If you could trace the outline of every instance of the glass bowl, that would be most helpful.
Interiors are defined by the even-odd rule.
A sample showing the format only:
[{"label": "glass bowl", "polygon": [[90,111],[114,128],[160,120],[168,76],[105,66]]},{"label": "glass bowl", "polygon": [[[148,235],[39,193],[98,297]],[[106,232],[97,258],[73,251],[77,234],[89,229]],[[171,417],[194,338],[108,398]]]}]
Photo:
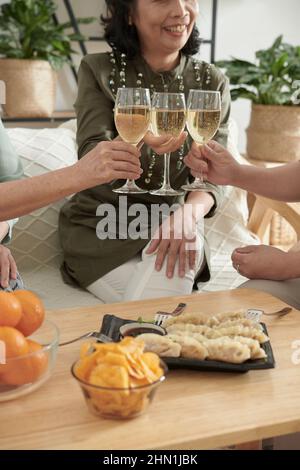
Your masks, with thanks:
[{"label": "glass bowl", "polygon": [[45,320],[40,328],[26,339],[39,343],[42,347],[35,351],[20,357],[12,358],[6,360],[5,364],[0,364],[0,402],[15,399],[28,394],[32,392],[38,388],[48,380],[52,373],[55,363],[57,350],[59,342],[59,331],[55,324],[49,320]]},{"label": "glass bowl", "polygon": [[163,371],[162,376],[156,381],[146,385],[129,388],[115,388],[92,385],[78,378],[75,372],[78,361],[76,361],[71,368],[71,373],[81,387],[88,409],[93,414],[106,419],[126,419],[133,418],[142,414],[148,407],[152,401],[159,386],[165,380],[168,369],[164,362],[160,360],[160,366]]}]

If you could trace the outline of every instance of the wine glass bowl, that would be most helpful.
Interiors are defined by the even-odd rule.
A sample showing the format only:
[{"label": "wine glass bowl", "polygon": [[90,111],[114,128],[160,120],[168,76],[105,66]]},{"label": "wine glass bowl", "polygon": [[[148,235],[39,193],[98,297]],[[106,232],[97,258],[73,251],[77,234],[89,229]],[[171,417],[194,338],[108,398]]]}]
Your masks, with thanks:
[{"label": "wine glass bowl", "polygon": [[[122,140],[135,146],[138,145],[145,135],[149,127],[151,112],[151,105],[149,89],[141,88],[119,88],[117,93],[114,116],[116,128]],[[130,194],[147,193],[148,191],[138,187],[134,181],[135,180],[127,180],[124,186],[113,190],[114,192],[124,194]]]},{"label": "wine glass bowl", "polygon": [[[195,90],[190,90],[187,106],[187,127],[190,134],[195,143],[200,146],[204,145],[213,138],[219,128],[221,116],[221,96],[219,91]],[[208,188],[202,177],[196,179],[192,184],[187,184],[182,186],[182,189],[189,191],[207,191]]]}]

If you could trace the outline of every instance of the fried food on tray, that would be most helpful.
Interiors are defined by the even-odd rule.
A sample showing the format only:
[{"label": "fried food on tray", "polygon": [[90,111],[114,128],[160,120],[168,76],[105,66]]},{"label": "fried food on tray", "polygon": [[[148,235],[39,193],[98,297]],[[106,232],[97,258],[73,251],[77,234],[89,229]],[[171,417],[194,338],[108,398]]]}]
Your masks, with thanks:
[{"label": "fried food on tray", "polygon": [[172,334],[168,335],[170,339],[181,346],[181,357],[187,358],[191,358],[201,360],[205,360],[208,356],[208,351],[204,344],[199,342],[195,338],[188,336],[178,335]]},{"label": "fried food on tray", "polygon": [[238,341],[232,339],[230,338],[222,337],[220,338],[207,340],[204,344],[208,351],[208,359],[213,360],[219,361],[237,364],[241,364],[251,358],[250,348],[246,345]]},{"label": "fried food on tray", "polygon": [[167,336],[149,335],[144,335],[152,338],[145,339],[150,351],[154,351],[161,355],[162,344],[165,344],[164,356],[169,356],[168,352],[172,351],[176,344],[180,344],[181,349],[179,353],[181,357],[202,360],[214,360],[239,364],[249,360],[265,359],[267,356],[265,350],[260,346],[270,340],[263,330],[262,325],[250,319],[246,319],[242,311],[218,314],[210,317],[203,313],[185,313],[167,320],[164,324],[167,332]]},{"label": "fried food on tray", "polygon": [[182,332],[191,335],[191,333],[195,333],[200,334],[210,339],[214,339],[219,338],[225,336],[242,336],[250,338],[257,340],[261,344],[269,341],[268,336],[262,331],[260,329],[253,326],[245,326],[237,324],[231,326],[223,327],[220,326],[212,328],[205,325],[195,325],[187,323],[176,323],[166,328],[169,335],[170,334],[177,334],[178,332]]},{"label": "fried food on tray", "polygon": [[232,320],[236,320],[245,319],[243,312],[239,311],[235,312],[222,313],[212,316],[202,313],[201,312],[197,314],[193,313],[184,313],[176,317],[172,317],[163,323],[164,328],[168,328],[170,326],[177,323],[187,323],[195,325],[205,325],[211,327],[217,326],[226,321]]},{"label": "fried food on tray", "polygon": [[162,336],[157,334],[149,333],[145,333],[138,336],[137,338],[145,343],[145,350],[150,351],[157,354],[162,357],[179,357],[181,353],[181,347],[180,343],[177,343],[171,340],[170,336]]}]

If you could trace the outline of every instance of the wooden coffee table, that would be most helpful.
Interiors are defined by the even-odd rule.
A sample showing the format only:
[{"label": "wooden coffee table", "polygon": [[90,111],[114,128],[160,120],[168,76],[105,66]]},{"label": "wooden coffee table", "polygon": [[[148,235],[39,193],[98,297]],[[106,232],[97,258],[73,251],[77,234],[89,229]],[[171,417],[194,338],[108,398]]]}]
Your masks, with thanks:
[{"label": "wooden coffee table", "polygon": [[[300,365],[293,364],[292,355],[295,351],[292,347],[293,342],[300,339],[300,311],[294,311],[284,318],[265,317],[276,361],[276,369],[256,371],[241,374],[188,371],[171,371],[166,381],[158,391],[153,403],[145,414],[132,420],[124,421],[101,420],[89,413],[77,384],[70,374],[70,366],[78,357],[79,343],[60,348],[54,373],[51,379],[38,390],[30,395],[11,402],[1,403],[0,449],[208,449],[243,443],[300,431]],[[182,300],[188,304],[187,311],[217,313],[234,309],[254,307],[270,311],[280,309],[285,304],[267,294],[245,289],[151,300],[49,312],[47,316],[61,328],[61,341],[66,341],[86,332],[99,328],[104,313],[114,313],[126,318],[136,319],[140,315],[150,320],[158,309],[170,311]]]}]

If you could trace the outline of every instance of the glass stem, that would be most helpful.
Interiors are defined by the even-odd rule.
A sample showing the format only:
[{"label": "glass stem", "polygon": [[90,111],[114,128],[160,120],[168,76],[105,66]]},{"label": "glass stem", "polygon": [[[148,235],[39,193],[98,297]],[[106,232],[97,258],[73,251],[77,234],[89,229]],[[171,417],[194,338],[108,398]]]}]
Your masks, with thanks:
[{"label": "glass stem", "polygon": [[[126,188],[135,188],[137,187],[135,181],[136,180],[131,179],[127,179],[125,184]],[[138,145],[138,143],[134,143],[136,144],[131,144],[135,147],[139,146]]]},{"label": "glass stem", "polygon": [[127,179],[126,184],[125,182],[125,186],[128,188],[131,188],[136,186],[135,181],[131,179]]},{"label": "glass stem", "polygon": [[[204,182],[203,173],[201,169],[200,174],[200,176],[196,178],[195,177],[195,182],[196,184],[200,183],[198,184],[203,184]],[[200,143],[199,148],[200,150],[202,146],[202,145]]]},{"label": "glass stem", "polygon": [[170,153],[165,153],[164,156],[164,180],[163,184],[162,189],[171,189],[170,182]]}]

